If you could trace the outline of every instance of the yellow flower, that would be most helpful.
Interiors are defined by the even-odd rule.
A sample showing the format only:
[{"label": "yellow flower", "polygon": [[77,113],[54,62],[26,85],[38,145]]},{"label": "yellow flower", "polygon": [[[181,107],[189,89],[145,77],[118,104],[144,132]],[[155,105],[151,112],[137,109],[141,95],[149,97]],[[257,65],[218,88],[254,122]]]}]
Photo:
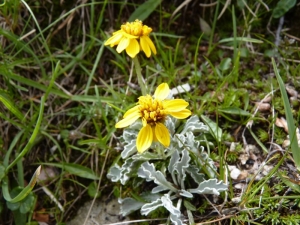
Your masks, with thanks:
[{"label": "yellow flower", "polygon": [[139,97],[138,104],[134,107],[128,110],[124,115],[122,120],[118,122],[115,126],[117,128],[123,128],[128,126],[134,123],[137,119],[141,118],[143,126],[139,132],[137,137],[136,144],[138,152],[142,153],[143,152],[150,147],[153,141],[158,141],[167,148],[170,143],[170,134],[164,123],[168,114],[178,119],[182,119],[186,118],[191,115],[191,111],[185,108],[190,104],[182,99],[172,99],[170,100],[166,99],[170,92],[169,87],[167,83],[161,83],[157,88],[155,92],[153,97],[149,95]]},{"label": "yellow flower", "polygon": [[[116,45],[117,45],[117,52],[120,53],[125,49],[127,54],[132,58],[134,58],[140,51],[140,50],[144,51],[144,52],[148,58],[151,56],[151,51],[155,54],[157,53],[154,45],[152,41],[149,37],[150,32],[151,34],[152,28],[149,27],[145,25],[143,25],[142,21],[138,20],[133,21],[135,22],[128,22],[125,24],[121,25],[121,29],[113,33],[113,36],[108,39],[105,43],[104,45],[109,45],[112,47]],[[139,43],[138,41],[139,38]]]}]

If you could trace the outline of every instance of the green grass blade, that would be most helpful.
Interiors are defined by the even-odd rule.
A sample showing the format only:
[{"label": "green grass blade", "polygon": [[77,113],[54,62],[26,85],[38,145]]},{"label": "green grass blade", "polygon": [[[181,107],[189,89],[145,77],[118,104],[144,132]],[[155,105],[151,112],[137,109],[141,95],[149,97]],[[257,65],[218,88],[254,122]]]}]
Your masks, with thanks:
[{"label": "green grass blade", "polygon": [[12,199],[9,193],[8,187],[8,183],[7,178],[5,178],[2,185],[3,195],[6,201],[11,202],[9,203],[14,203],[18,202],[22,200],[30,193],[37,181],[38,176],[40,175],[41,167],[40,165],[36,170],[29,183],[17,196]]},{"label": "green grass blade", "polygon": [[208,117],[203,115],[201,115],[201,118],[204,122],[209,128],[210,130],[210,134],[219,142],[221,142],[222,138],[222,134],[223,132],[221,128],[213,121]]},{"label": "green grass blade", "polygon": [[296,127],[294,123],[294,119],[292,113],[291,107],[289,101],[283,81],[279,74],[274,58],[272,58],[272,62],[274,70],[277,80],[279,84],[280,91],[283,99],[283,101],[285,112],[288,128],[289,135],[290,141],[290,145],[292,152],[292,153],[297,169],[300,170],[300,150],[296,134]]},{"label": "green grass blade", "polygon": [[75,175],[80,177],[94,180],[98,180],[100,178],[89,168],[78,164],[70,163],[42,163],[42,165],[45,165],[57,167],[63,169],[68,172]]},{"label": "green grass blade", "polygon": [[99,49],[96,59],[94,63],[94,65],[91,72],[90,71],[89,76],[85,90],[85,96],[87,95],[91,84],[93,78],[96,70],[98,68],[99,62],[103,53],[104,47],[103,43]]},{"label": "green grass blade", "polygon": [[40,126],[42,121],[44,109],[45,100],[45,96],[44,95],[41,99],[39,115],[36,125],[30,138],[28,142],[22,151],[6,169],[7,172],[20,160],[23,158],[26,153],[30,150],[34,143],[34,141],[36,138],[38,134]]},{"label": "green grass blade", "polygon": [[264,153],[268,154],[270,152],[268,150],[264,145],[255,134],[251,129],[250,127],[248,130],[257,143],[261,148],[264,152]]},{"label": "green grass blade", "polygon": [[142,20],[142,21],[146,19],[157,7],[161,2],[161,0],[149,0],[140,5],[139,6],[131,15],[128,20],[130,22],[134,21],[136,19]]},{"label": "green grass blade", "polygon": [[11,101],[11,100],[4,92],[0,90],[0,100],[11,113],[12,113],[21,121],[25,118],[24,116],[15,105],[13,101]]},{"label": "green grass blade", "polygon": [[[101,96],[99,97],[91,96],[87,96],[73,95],[71,96],[61,91],[54,88],[52,88],[49,92],[63,98],[68,99],[75,101],[88,102],[99,102],[100,100],[103,102],[116,102],[115,100],[109,97],[105,97]],[[47,89],[47,86],[44,85],[32,80],[18,75],[11,72],[9,74],[5,74],[0,71],[0,74],[1,75],[9,79],[12,79],[24,84],[38,89],[43,91]]]}]

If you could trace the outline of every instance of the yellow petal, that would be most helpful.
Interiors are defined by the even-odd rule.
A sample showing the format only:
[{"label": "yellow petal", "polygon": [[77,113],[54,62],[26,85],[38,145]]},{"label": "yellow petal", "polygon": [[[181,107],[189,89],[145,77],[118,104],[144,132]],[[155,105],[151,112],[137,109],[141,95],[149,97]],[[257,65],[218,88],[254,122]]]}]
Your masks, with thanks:
[{"label": "yellow petal", "polygon": [[141,153],[148,149],[151,145],[153,140],[153,133],[152,129],[150,125],[147,125],[141,129],[137,137],[136,144],[138,152]]},{"label": "yellow petal", "polygon": [[167,100],[163,101],[163,105],[167,112],[177,112],[182,110],[186,108],[189,104],[189,103],[182,99],[173,99],[171,100]]},{"label": "yellow petal", "polygon": [[170,144],[170,135],[168,130],[165,126],[165,125],[161,123],[157,123],[155,127],[155,135],[158,141],[163,145],[165,146],[163,147],[168,147]]},{"label": "yellow petal", "polygon": [[159,140],[156,138],[155,131],[155,127],[156,126],[152,127],[153,137],[153,142],[157,142]]},{"label": "yellow petal", "polygon": [[149,58],[151,55],[151,51],[149,46],[146,40],[145,41],[145,37],[146,37],[148,36],[143,36],[140,38],[140,42],[141,48],[144,52],[147,57]]},{"label": "yellow petal", "polygon": [[127,117],[128,115],[134,112],[139,111],[139,105],[137,105],[132,108],[126,111],[124,115],[123,114],[123,118]]},{"label": "yellow petal", "polygon": [[123,32],[123,36],[124,36],[130,39],[136,39],[140,36],[135,36],[127,33],[125,32]]},{"label": "yellow petal", "polygon": [[113,46],[118,44],[123,36],[122,33],[115,32],[113,36],[108,39],[104,44],[105,45],[111,45],[112,48]]},{"label": "yellow petal", "polygon": [[118,45],[117,49],[116,49],[118,53],[120,53],[125,49],[128,47],[130,40],[128,38],[124,37],[122,37]]},{"label": "yellow petal", "polygon": [[155,55],[157,54],[157,52],[155,46],[152,41],[148,36],[143,36],[143,38],[147,43],[150,48]]},{"label": "yellow petal", "polygon": [[191,111],[187,109],[183,109],[183,110],[176,112],[170,112],[169,114],[174,117],[178,119],[184,119],[191,115]]},{"label": "yellow petal", "polygon": [[140,51],[140,47],[136,39],[130,39],[129,44],[126,49],[126,53],[132,58],[134,58]]},{"label": "yellow petal", "polygon": [[142,123],[144,127],[147,126],[147,121],[143,116],[142,121]]},{"label": "yellow petal", "polygon": [[117,128],[123,128],[128,126],[135,122],[137,119],[141,117],[140,112],[136,111],[133,112],[129,114],[123,119],[118,122],[115,126]]},{"label": "yellow petal", "polygon": [[156,89],[154,94],[154,98],[160,100],[164,100],[169,95],[170,91],[169,87],[167,83],[163,83],[159,85]]}]

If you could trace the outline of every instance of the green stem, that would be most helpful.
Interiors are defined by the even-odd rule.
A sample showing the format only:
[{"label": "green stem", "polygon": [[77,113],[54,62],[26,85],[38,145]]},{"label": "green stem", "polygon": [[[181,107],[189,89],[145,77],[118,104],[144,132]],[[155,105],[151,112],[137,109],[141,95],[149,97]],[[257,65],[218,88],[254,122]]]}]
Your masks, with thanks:
[{"label": "green stem", "polygon": [[162,157],[162,159],[165,159],[166,157],[164,152],[164,148],[163,148],[162,144],[158,143],[157,143],[156,147],[157,145],[156,149],[158,153],[158,155]]},{"label": "green stem", "polygon": [[138,79],[138,83],[139,83],[141,89],[142,95],[145,95],[143,96],[147,95],[146,85],[145,84],[143,80],[143,78],[141,72],[141,67],[138,59],[137,56],[133,58],[133,62],[135,66],[136,74]]}]

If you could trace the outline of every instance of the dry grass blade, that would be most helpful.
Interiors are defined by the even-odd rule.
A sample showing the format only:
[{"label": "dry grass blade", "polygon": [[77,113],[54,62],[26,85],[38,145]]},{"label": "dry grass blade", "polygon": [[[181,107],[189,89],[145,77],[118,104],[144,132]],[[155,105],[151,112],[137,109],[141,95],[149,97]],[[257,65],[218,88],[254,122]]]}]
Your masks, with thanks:
[{"label": "dry grass blade", "polygon": [[172,20],[172,19],[184,6],[188,5],[191,1],[192,0],[186,0],[180,4],[174,11],[171,16],[170,20]]}]

